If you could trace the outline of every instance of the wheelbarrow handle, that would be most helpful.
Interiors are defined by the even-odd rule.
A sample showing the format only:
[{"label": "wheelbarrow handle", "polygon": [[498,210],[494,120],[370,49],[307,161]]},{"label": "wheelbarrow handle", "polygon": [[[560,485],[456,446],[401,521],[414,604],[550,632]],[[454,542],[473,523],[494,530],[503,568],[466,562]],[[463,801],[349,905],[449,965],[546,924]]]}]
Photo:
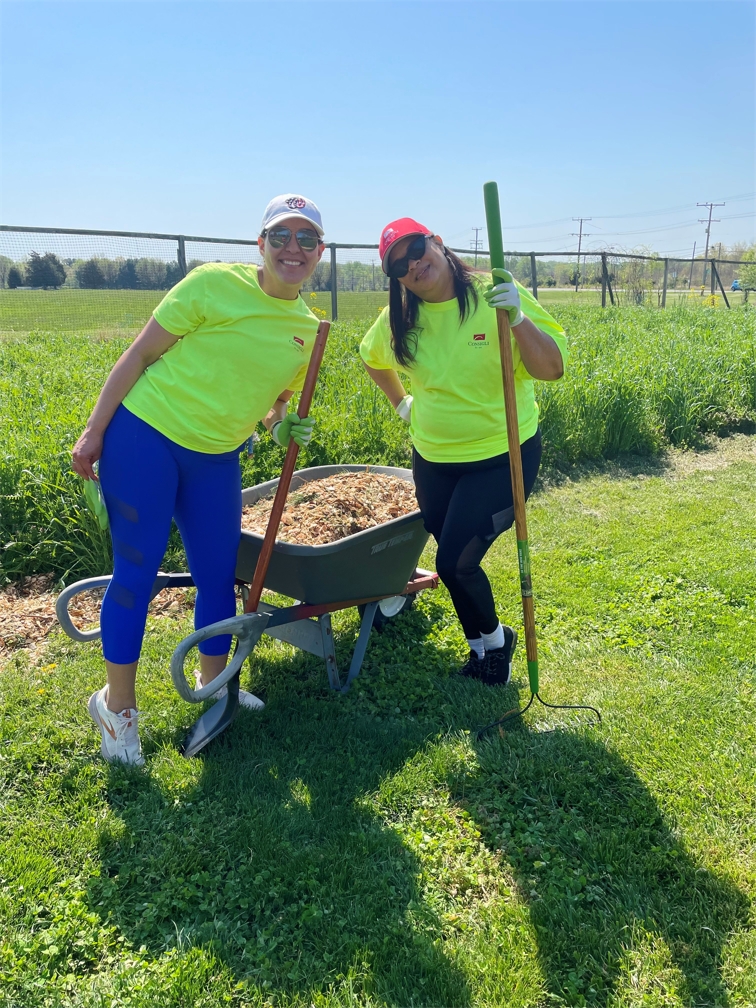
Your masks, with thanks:
[{"label": "wheelbarrow handle", "polygon": [[[172,680],[177,691],[183,699],[190,703],[200,703],[214,695],[236,675],[260,638],[268,623],[269,615],[264,613],[251,613],[228,618],[202,628],[183,639],[175,649],[171,658],[170,669]],[[230,634],[236,636],[237,642],[232,658],[220,674],[208,684],[196,690],[188,683],[184,670],[185,657],[193,647],[212,637]]]},{"label": "wheelbarrow handle", "polygon": [[[56,615],[61,626],[68,636],[78,642],[86,643],[100,638],[101,630],[100,626],[87,631],[83,631],[76,627],[69,614],[69,606],[72,599],[78,594],[99,588],[107,588],[112,580],[112,575],[104,575],[78,581],[64,588],[56,600],[55,607]],[[190,575],[178,573],[166,573],[159,570],[151,591],[150,602],[166,587],[192,587],[194,583]]]},{"label": "wheelbarrow handle", "polygon": [[111,575],[83,579],[68,586],[57,596],[55,606],[56,616],[61,626],[68,636],[78,642],[86,643],[97,639],[101,636],[101,630],[99,626],[91,630],[83,631],[76,627],[71,619],[69,612],[69,604],[76,595],[93,589],[107,587],[111,580]]}]

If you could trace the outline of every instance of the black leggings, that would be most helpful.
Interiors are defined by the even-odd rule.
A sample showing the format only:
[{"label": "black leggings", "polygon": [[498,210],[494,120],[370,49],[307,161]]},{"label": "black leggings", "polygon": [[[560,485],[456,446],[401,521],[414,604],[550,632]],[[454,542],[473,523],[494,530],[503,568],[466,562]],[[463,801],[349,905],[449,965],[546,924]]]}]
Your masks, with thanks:
[{"label": "black leggings", "polygon": [[[426,529],[438,542],[436,565],[439,576],[448,589],[466,637],[471,640],[495,630],[499,623],[489,580],[479,564],[489,548],[500,533],[510,528],[515,520],[508,453],[475,462],[441,463],[427,461],[413,450],[413,471],[417,498]],[[521,445],[525,497],[529,496],[536,479],[541,459],[541,437],[539,431]]]}]

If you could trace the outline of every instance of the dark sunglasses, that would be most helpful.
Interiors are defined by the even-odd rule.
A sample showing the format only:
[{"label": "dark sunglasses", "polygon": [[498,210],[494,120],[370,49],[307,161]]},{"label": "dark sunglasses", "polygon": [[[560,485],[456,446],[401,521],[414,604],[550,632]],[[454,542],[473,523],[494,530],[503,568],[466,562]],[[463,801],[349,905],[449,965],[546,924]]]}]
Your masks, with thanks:
[{"label": "dark sunglasses", "polygon": [[411,242],[406,251],[406,255],[394,261],[387,263],[386,272],[389,277],[395,279],[400,279],[406,276],[409,270],[409,260],[420,260],[426,252],[426,242],[428,236],[420,235]]},{"label": "dark sunglasses", "polygon": [[[264,233],[263,237],[267,238],[273,247],[279,249],[284,247],[289,241],[292,235],[292,231],[286,227],[274,227]],[[309,251],[316,249],[320,241],[318,234],[313,230],[307,228],[298,230],[295,234],[297,242],[302,250]]]}]

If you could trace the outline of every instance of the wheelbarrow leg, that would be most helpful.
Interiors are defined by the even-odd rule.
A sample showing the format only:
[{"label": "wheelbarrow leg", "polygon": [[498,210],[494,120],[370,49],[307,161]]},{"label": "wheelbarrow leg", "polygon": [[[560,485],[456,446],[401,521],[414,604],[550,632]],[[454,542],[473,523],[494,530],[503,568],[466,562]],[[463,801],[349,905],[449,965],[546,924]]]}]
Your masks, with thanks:
[{"label": "wheelbarrow leg", "polygon": [[181,749],[182,755],[188,758],[193,757],[211,741],[226,729],[233,721],[238,713],[239,705],[239,672],[228,682],[226,695],[215,703],[196,721],[189,731]]},{"label": "wheelbarrow leg", "polygon": [[341,692],[346,693],[349,689],[352,682],[359,674],[366,651],[373,624],[375,613],[379,605],[377,601],[366,605],[361,622],[360,631],[356,643],[351,662],[347,680]]},{"label": "wheelbarrow leg", "polygon": [[335,650],[330,612],[318,617],[318,623],[320,627],[323,650],[323,656],[325,661],[330,687],[335,690],[341,690],[341,682],[336,661]]}]

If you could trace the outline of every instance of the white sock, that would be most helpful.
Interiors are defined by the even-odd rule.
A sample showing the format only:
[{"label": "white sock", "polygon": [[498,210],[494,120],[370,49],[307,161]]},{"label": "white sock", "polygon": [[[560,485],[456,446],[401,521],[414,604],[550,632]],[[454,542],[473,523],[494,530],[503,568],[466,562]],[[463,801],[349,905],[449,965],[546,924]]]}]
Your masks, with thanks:
[{"label": "white sock", "polygon": [[492,633],[481,633],[481,638],[486,651],[502,648],[505,644],[505,640],[502,626],[500,622],[498,626]]},{"label": "white sock", "polygon": [[468,639],[467,642],[471,650],[476,653],[479,659],[482,660],[485,655],[485,646],[482,636],[472,640]]}]

